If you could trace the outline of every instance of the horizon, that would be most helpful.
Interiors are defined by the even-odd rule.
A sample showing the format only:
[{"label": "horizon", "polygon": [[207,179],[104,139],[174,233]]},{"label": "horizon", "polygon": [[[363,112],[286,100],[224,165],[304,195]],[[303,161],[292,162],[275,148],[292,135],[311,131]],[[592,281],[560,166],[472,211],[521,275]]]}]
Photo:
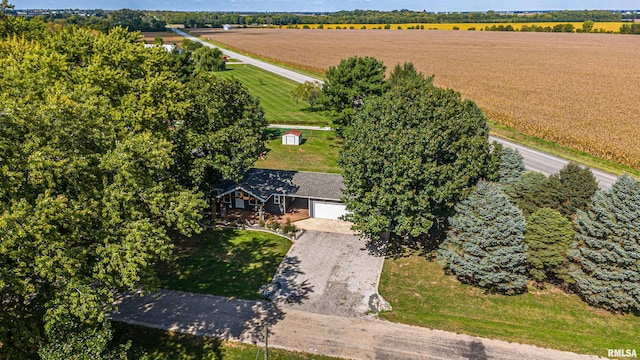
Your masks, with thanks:
[{"label": "horizon", "polygon": [[155,11],[245,12],[262,13],[331,13],[341,11],[368,10],[379,11],[398,11],[402,9],[421,12],[457,12],[461,13],[494,11],[501,12],[536,12],[572,10],[593,10],[614,11],[635,10],[640,9],[640,1],[610,0],[588,0],[584,1],[574,0],[559,1],[555,0],[531,0],[518,5],[509,0],[487,0],[483,1],[465,0],[452,0],[445,3],[434,0],[421,1],[417,0],[314,0],[310,1],[298,0],[223,0],[212,2],[200,0],[191,0],[179,2],[164,0],[117,0],[113,1],[81,0],[64,0],[60,1],[46,0],[15,1],[10,2],[15,5],[16,10],[30,10],[34,9],[51,10],[114,10],[125,9]]}]

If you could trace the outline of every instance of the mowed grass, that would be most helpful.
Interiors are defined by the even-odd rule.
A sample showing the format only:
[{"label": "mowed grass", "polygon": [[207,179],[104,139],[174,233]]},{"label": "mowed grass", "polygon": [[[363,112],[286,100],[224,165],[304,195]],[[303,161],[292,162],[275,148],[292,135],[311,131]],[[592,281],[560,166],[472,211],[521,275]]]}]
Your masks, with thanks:
[{"label": "mowed grass", "polygon": [[289,240],[270,233],[232,229],[207,230],[190,238],[177,234],[173,235],[175,247],[173,259],[158,266],[158,270],[161,288],[189,292],[248,299],[260,299],[259,290],[260,286],[270,282],[280,263],[291,245]]},{"label": "mowed grass", "polygon": [[[214,338],[209,338],[137,326],[114,322],[114,343],[125,343],[130,340],[132,345],[128,353],[130,359],[136,359],[141,358],[145,352],[150,360],[171,360],[178,359],[182,360],[219,359],[231,360],[260,359],[264,357],[263,348],[256,346],[236,342],[224,341]],[[336,358],[269,348],[269,358],[276,360],[323,360]]]},{"label": "mowed grass", "polygon": [[459,283],[454,276],[446,275],[438,263],[416,255],[403,258],[385,260],[380,285],[380,294],[393,305],[393,311],[380,315],[387,320],[472,335],[530,344],[574,352],[606,356],[609,349],[640,347],[640,317],[632,315],[618,315],[589,307],[577,295],[569,295],[553,287],[543,290],[532,288],[525,295],[509,296],[486,294],[480,289]]},{"label": "mowed grass", "polygon": [[300,101],[297,102],[292,96],[292,92],[299,84],[251,65],[227,63],[227,71],[219,72],[217,74],[224,77],[234,77],[246,86],[251,94],[260,99],[260,103],[265,113],[268,123],[281,124],[330,125],[331,121],[324,111],[314,109],[312,110],[306,102]]},{"label": "mowed grass", "polygon": [[332,131],[306,130],[302,130],[302,143],[300,146],[286,145],[282,145],[281,135],[288,129],[267,129],[268,140],[266,146],[268,150],[265,158],[257,160],[254,167],[272,169],[321,172],[334,173],[341,173],[341,169],[337,163],[339,151],[342,147],[343,141]]}]

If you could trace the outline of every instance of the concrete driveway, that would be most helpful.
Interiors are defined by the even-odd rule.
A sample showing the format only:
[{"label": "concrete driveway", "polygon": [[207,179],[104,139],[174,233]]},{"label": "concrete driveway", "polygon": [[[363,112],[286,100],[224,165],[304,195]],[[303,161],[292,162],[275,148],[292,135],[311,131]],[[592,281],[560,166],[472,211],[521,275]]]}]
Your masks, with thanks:
[{"label": "concrete driveway", "polygon": [[370,308],[370,301],[377,296],[379,279],[385,257],[372,255],[365,247],[365,241],[354,235],[306,230],[291,247],[274,278],[274,283],[278,284],[280,297],[286,298],[285,306],[293,309],[331,315],[350,316],[365,315]]}]

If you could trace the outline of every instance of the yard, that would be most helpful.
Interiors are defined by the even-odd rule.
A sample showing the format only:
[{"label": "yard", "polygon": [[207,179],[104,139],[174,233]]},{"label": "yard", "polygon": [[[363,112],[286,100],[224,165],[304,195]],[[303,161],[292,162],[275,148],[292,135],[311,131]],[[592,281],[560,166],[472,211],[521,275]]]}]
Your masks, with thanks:
[{"label": "yard", "polygon": [[393,311],[381,314],[382,318],[392,321],[490,338],[530,344],[574,352],[606,356],[608,349],[639,348],[640,317],[632,315],[617,315],[587,306],[577,295],[569,295],[553,287],[542,290],[531,287],[528,293],[516,296],[486,294],[480,289],[459,283],[454,276],[445,275],[441,266],[435,261],[416,255],[395,259],[386,259],[381,277],[379,292],[393,307]]},{"label": "yard", "polygon": [[[264,355],[263,348],[241,343],[224,341],[214,338],[207,338],[161,330],[118,323],[114,323],[114,339],[117,343],[132,342],[132,346],[128,353],[129,357],[134,359],[141,358],[144,353],[148,353],[148,359],[167,360],[172,359],[191,360],[210,359],[221,360],[219,359],[233,360],[262,358]],[[335,358],[269,348],[269,359],[280,360],[322,360]]]},{"label": "yard", "polygon": [[259,290],[260,286],[270,282],[278,267],[291,245],[289,240],[273,234],[261,232],[230,229],[222,230],[207,230],[190,238],[175,234],[172,236],[175,246],[173,260],[158,266],[158,273],[160,280],[160,287],[174,290],[248,299],[260,299]]},{"label": "yard", "polygon": [[288,129],[268,129],[267,134],[268,140],[266,144],[268,151],[264,159],[260,159],[255,163],[255,167],[282,170],[292,170],[337,173],[341,173],[341,169],[337,164],[338,154],[342,146],[342,139],[338,138],[333,131],[302,130],[302,143],[300,146],[282,145],[281,135]]},{"label": "yard", "polygon": [[330,125],[331,121],[324,111],[316,110],[311,110],[308,104],[302,101],[297,102],[292,97],[291,93],[298,85],[297,83],[253,66],[244,64],[235,64],[231,62],[227,64],[227,70],[216,74],[226,77],[234,77],[243,83],[249,90],[252,95],[260,99],[260,103],[265,112],[265,115],[269,123],[280,124]]}]

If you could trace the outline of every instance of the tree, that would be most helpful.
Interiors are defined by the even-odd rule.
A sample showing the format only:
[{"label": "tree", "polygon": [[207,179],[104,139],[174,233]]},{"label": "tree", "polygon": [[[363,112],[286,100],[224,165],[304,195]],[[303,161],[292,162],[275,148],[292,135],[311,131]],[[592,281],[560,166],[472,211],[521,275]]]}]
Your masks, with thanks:
[{"label": "tree", "polygon": [[0,358],[89,358],[112,357],[105,348],[111,334],[105,312],[110,311],[117,293],[148,285],[153,277],[151,265],[169,255],[172,247],[166,231],[173,228],[187,235],[200,229],[197,222],[205,205],[200,192],[180,186],[171,170],[174,159],[171,129],[184,118],[190,105],[185,96],[185,87],[164,65],[171,56],[161,49],[144,49],[137,40],[138,36],[118,27],[105,34],[71,27],[59,29],[54,33],[43,33],[44,41],[15,37],[0,42],[0,61],[3,65],[0,82],[4,94],[0,98],[0,260]]},{"label": "tree", "polygon": [[253,164],[264,150],[265,130],[267,124],[262,110],[257,99],[253,98],[238,80],[221,78],[212,73],[196,73],[187,86],[191,106],[183,123],[173,133],[176,146],[173,172],[179,175],[182,184],[189,187],[196,187],[211,197],[215,185],[222,179],[229,179],[239,182],[245,173]]},{"label": "tree", "polygon": [[595,22],[591,20],[587,20],[583,22],[582,27],[582,32],[587,33],[589,33],[593,31],[593,28],[595,24]]},{"label": "tree", "polygon": [[354,228],[371,241],[378,241],[382,235],[390,234],[390,246],[411,242],[426,235],[432,227],[434,222],[442,223],[457,201],[465,197],[480,178],[496,178],[499,161],[499,151],[493,151],[488,141],[488,128],[482,111],[472,101],[462,100],[459,93],[430,85],[425,86],[393,88],[382,97],[371,98],[366,101],[361,111],[356,114],[352,132],[348,134],[338,161],[344,171],[345,193],[343,200],[350,212],[346,217],[354,223]]},{"label": "tree", "polygon": [[524,241],[525,221],[521,211],[511,203],[498,184],[481,181],[474,192],[466,199],[456,205],[456,213],[449,221],[451,226],[446,239],[440,246],[438,260],[457,276],[460,281],[500,293],[513,294],[526,290],[527,279],[526,272],[526,254],[527,248]]},{"label": "tree", "polygon": [[382,95],[389,87],[384,78],[386,68],[382,62],[372,57],[361,57],[355,56],[341,61],[339,65],[330,67],[326,74],[327,79],[323,86],[322,93],[322,103],[333,112],[334,120],[333,120],[337,133],[342,136],[352,123],[354,115],[362,106],[366,97]]},{"label": "tree", "polygon": [[412,62],[406,62],[402,65],[398,64],[397,63],[390,75],[389,80],[389,84],[391,87],[402,86],[407,86],[413,83],[418,83],[419,86],[425,86],[433,84],[433,76],[426,78],[416,69]]},{"label": "tree", "polygon": [[557,211],[549,208],[542,208],[533,213],[528,219],[525,236],[525,241],[528,247],[527,258],[527,265],[529,273],[533,279],[540,283],[547,281],[573,283],[573,279],[568,275],[568,263],[567,252],[571,245],[575,233],[570,222]]},{"label": "tree", "polygon": [[499,182],[502,184],[511,184],[516,183],[525,172],[524,158],[520,154],[517,149],[504,148],[503,153],[501,159],[501,163],[499,171]]},{"label": "tree", "polygon": [[578,210],[575,220],[577,234],[569,252],[569,257],[575,266],[570,275],[575,279],[579,293],[584,300],[592,305],[618,312],[640,312],[640,182],[628,175],[623,175],[613,185],[609,191],[599,190],[592,198],[591,208],[586,211]]},{"label": "tree", "polygon": [[549,178],[557,178],[561,184],[561,198],[558,207],[559,211],[566,217],[570,219],[575,214],[578,209],[585,211],[588,209],[591,198],[599,188],[596,180],[590,169],[582,167],[575,163],[571,162],[561,169],[558,174],[553,175]]},{"label": "tree", "polygon": [[195,64],[195,68],[197,72],[204,71],[224,71],[226,67],[222,51],[218,48],[211,48],[206,46],[202,46],[193,51],[192,56]]},{"label": "tree", "polygon": [[322,85],[317,82],[307,81],[304,83],[299,85],[294,89],[292,93],[292,97],[297,100],[301,100],[307,102],[312,110],[322,91]]}]

